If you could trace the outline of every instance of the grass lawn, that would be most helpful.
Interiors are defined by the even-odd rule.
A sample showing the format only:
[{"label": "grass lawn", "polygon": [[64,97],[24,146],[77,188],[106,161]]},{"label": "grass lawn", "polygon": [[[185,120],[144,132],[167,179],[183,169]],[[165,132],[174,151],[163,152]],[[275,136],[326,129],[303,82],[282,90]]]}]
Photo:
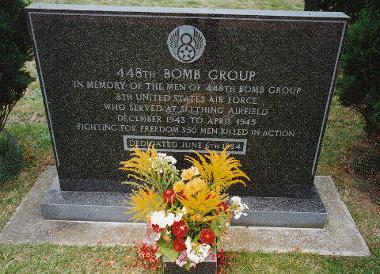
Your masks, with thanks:
[{"label": "grass lawn", "polygon": [[[364,139],[363,124],[362,118],[356,112],[351,109],[343,107],[334,98],[322,150],[320,162],[318,168],[318,174],[328,175],[332,176],[343,200],[348,207],[358,227],[374,255],[370,258],[333,257],[294,253],[284,254],[232,253],[232,265],[229,269],[230,272],[238,273],[287,272],[285,273],[304,272],[313,273],[318,272],[333,273],[380,273],[380,207],[367,188],[363,188],[352,181],[348,168],[348,157],[354,144]],[[45,272],[49,273],[66,272],[98,272],[102,273],[115,272],[140,272],[136,265],[136,256],[130,248],[122,247],[71,247],[45,244],[41,245],[0,245],[0,273],[22,272],[26,273]],[[25,97],[17,104],[6,128],[17,140],[24,154],[24,160],[21,172],[15,177],[0,185],[0,229],[4,226],[46,165],[54,164],[48,130],[45,121],[42,99],[37,80],[29,86]],[[303,0],[225,0],[198,0],[163,0],[159,1],[145,0],[62,0],[39,0],[39,2],[54,3],[87,3],[125,5],[166,6],[191,7],[212,7],[266,9],[292,9],[299,10],[303,8]],[[34,63],[29,63],[27,68],[35,74]]]}]

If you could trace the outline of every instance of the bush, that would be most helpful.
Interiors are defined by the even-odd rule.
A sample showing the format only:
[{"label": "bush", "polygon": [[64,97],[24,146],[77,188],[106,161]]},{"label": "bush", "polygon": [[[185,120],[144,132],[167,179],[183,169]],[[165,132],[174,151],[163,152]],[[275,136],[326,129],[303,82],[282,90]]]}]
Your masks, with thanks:
[{"label": "bush", "polygon": [[0,0],[0,133],[3,129],[6,121],[9,114],[17,102],[23,95],[26,88],[31,81],[30,74],[22,70],[25,62],[31,58],[30,41],[28,34],[25,14],[24,13],[24,9],[28,2],[21,0]]},{"label": "bush", "polygon": [[351,17],[351,22],[354,22],[359,14],[360,10],[366,6],[368,0],[304,0],[305,4],[305,10],[315,11],[319,11],[319,10],[332,12],[333,11],[338,11],[342,12]]},{"label": "bush", "polygon": [[320,3],[320,9],[324,11],[338,11],[342,12],[351,17],[351,22],[354,22],[357,18],[361,9],[365,7],[368,1],[369,0],[321,0]]},{"label": "bush", "polygon": [[353,106],[364,116],[367,126],[367,132],[373,136],[380,136],[380,34],[380,1],[376,0],[370,0],[367,6],[361,11],[357,21],[350,26],[345,43],[345,48],[342,59],[342,68],[343,76],[338,82],[338,93],[341,101],[344,105]]},{"label": "bush", "polygon": [[7,132],[3,131],[0,135],[0,182],[4,182],[19,171],[22,166],[22,153],[19,146],[13,137]]}]

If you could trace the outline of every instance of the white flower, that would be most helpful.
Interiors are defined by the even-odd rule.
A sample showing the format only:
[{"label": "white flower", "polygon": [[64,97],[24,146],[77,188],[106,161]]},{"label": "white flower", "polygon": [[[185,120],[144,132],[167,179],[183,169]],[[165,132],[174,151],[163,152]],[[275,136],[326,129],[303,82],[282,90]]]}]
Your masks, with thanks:
[{"label": "white flower", "polygon": [[168,226],[172,226],[175,220],[175,215],[172,213],[168,213],[168,215],[166,217],[166,223]]},{"label": "white flower", "polygon": [[202,261],[202,257],[194,252],[195,251],[192,251],[188,254],[187,255],[188,259],[196,264],[200,263]]},{"label": "white flower", "polygon": [[241,203],[241,197],[237,196],[233,196],[232,198],[231,196],[231,201],[234,203]]},{"label": "white flower", "polygon": [[158,158],[164,159],[168,156],[167,155],[166,153],[157,153]]},{"label": "white flower", "polygon": [[247,213],[244,213],[240,211],[237,211],[234,216],[234,220],[235,218],[237,220],[238,218],[239,220],[242,215],[247,216]]},{"label": "white flower", "polygon": [[192,166],[189,168],[185,170],[187,170],[191,172],[193,174],[195,175],[193,176],[198,176],[199,175],[199,171],[197,167]]},{"label": "white flower", "polygon": [[173,156],[169,156],[166,158],[169,163],[173,165],[174,165],[178,162],[177,161]]},{"label": "white flower", "polygon": [[155,225],[158,225],[160,229],[161,228],[165,228],[167,226],[172,226],[175,220],[175,216],[174,213],[170,213],[166,214],[165,211],[154,211],[156,212],[152,212],[150,218],[150,222]]},{"label": "white flower", "polygon": [[234,219],[239,219],[242,215],[247,216],[247,213],[242,212],[246,209],[250,209],[249,208],[246,204],[242,203],[242,202],[241,198],[237,196],[232,196],[234,197],[231,197],[232,204],[231,205],[232,210],[234,214]]},{"label": "white flower", "polygon": [[173,156],[169,156],[165,153],[159,153],[157,154],[159,159],[161,160],[159,161],[165,162],[169,164],[174,165],[178,162],[177,161]]},{"label": "white flower", "polygon": [[158,225],[160,229],[161,228],[165,228],[167,223],[166,220],[165,212],[163,211],[155,211],[151,213],[150,220],[153,225]]},{"label": "white flower", "polygon": [[199,250],[202,255],[204,258],[204,259],[209,255],[209,251],[211,247],[212,246],[205,244],[203,244],[199,246]]},{"label": "white flower", "polygon": [[201,244],[203,245],[197,244],[193,245],[190,237],[187,237],[186,242],[185,240],[186,250],[187,256],[190,261],[196,264],[197,264],[205,260],[209,254],[209,253],[211,246],[206,244]]},{"label": "white flower", "polygon": [[187,211],[185,207],[183,207],[175,216],[175,222],[177,222],[181,220],[183,216],[184,215],[188,212]]},{"label": "white flower", "polygon": [[186,248],[187,253],[188,253],[190,252],[192,248],[191,239],[192,238],[188,237],[187,238],[185,242]]},{"label": "white flower", "polygon": [[182,218],[183,217],[183,213],[179,213],[175,215],[175,222],[179,222]]},{"label": "white flower", "polygon": [[204,261],[207,257],[209,255],[210,245],[204,244],[200,245],[199,245],[197,249],[192,249],[187,255],[188,259],[196,264],[197,264]]}]

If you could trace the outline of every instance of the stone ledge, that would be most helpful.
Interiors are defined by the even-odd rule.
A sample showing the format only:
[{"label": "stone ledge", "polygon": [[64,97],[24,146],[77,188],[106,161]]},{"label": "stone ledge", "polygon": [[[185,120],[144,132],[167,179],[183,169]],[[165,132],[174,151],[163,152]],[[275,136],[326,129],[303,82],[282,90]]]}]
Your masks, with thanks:
[{"label": "stone ledge", "polygon": [[[219,246],[227,251],[268,252],[297,252],[339,256],[370,256],[371,254],[365,242],[357,228],[349,212],[339,196],[331,177],[323,176],[315,183],[327,212],[327,219],[324,229],[304,228],[232,226],[229,230],[228,235],[224,238]],[[103,222],[52,220],[45,220],[42,216],[40,208],[41,201],[48,190],[52,181],[57,175],[55,167],[50,166],[41,175],[29,193],[24,199],[0,234],[0,243],[7,244],[31,243],[35,244],[48,243],[68,245],[94,246],[100,244],[105,246],[124,245],[131,245],[137,241],[143,240],[145,231],[145,224],[109,222]]]},{"label": "stone ledge", "polygon": [[[246,212],[248,216],[241,216],[241,218],[237,220],[232,220],[232,225],[256,226],[275,227],[314,228],[322,228],[324,227],[327,216],[325,208],[316,188],[315,187],[311,197],[306,199],[279,197],[243,197],[243,202],[247,204],[249,208]],[[321,179],[318,175],[315,179],[315,184],[318,184]]]},{"label": "stone ledge", "polygon": [[101,192],[60,191],[58,177],[55,177],[48,191],[41,202],[41,211],[44,218],[52,220],[66,220],[89,221],[114,222],[128,222],[129,218],[126,214],[126,210],[125,201],[128,197],[128,195],[123,193]]},{"label": "stone ledge", "polygon": [[[92,221],[113,222],[129,222],[130,217],[126,213],[125,199],[128,199],[128,194],[121,193],[101,192],[60,191],[58,177],[55,177],[48,191],[41,202],[41,208],[42,214],[45,219],[56,220]],[[232,225],[263,226],[286,227],[306,227],[323,228],[326,218],[326,212],[322,202],[316,188],[310,199],[297,199],[281,197],[243,197],[243,202],[249,206],[248,215],[232,221]],[[316,182],[321,179],[316,176]]]}]

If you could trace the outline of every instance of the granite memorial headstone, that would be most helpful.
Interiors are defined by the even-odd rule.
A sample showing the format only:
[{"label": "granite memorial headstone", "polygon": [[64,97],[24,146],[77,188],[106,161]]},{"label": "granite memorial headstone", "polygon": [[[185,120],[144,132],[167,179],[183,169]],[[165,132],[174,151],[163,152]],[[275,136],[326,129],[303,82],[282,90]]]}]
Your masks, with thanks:
[{"label": "granite memorial headstone", "polygon": [[[325,211],[313,184],[336,75],[339,57],[348,17],[341,13],[196,9],[56,5],[35,3],[28,7],[27,13],[55,156],[59,179],[52,188],[53,195],[44,202],[44,215],[49,218],[70,218],[103,220],[102,217],[89,217],[55,214],[47,208],[58,198],[74,204],[85,195],[89,201],[94,193],[99,196],[95,200],[103,205],[113,204],[110,197],[130,190],[120,184],[127,176],[118,170],[119,162],[128,158],[132,147],[146,148],[152,142],[158,150],[169,153],[179,159],[194,150],[204,153],[206,148],[220,151],[229,143],[231,154],[242,161],[244,169],[253,181],[248,187],[235,187],[230,193],[245,196],[255,214],[241,220],[243,224],[299,226],[323,226]],[[180,162],[180,167],[187,167],[186,162]],[[289,213],[302,213],[294,218]]]}]

